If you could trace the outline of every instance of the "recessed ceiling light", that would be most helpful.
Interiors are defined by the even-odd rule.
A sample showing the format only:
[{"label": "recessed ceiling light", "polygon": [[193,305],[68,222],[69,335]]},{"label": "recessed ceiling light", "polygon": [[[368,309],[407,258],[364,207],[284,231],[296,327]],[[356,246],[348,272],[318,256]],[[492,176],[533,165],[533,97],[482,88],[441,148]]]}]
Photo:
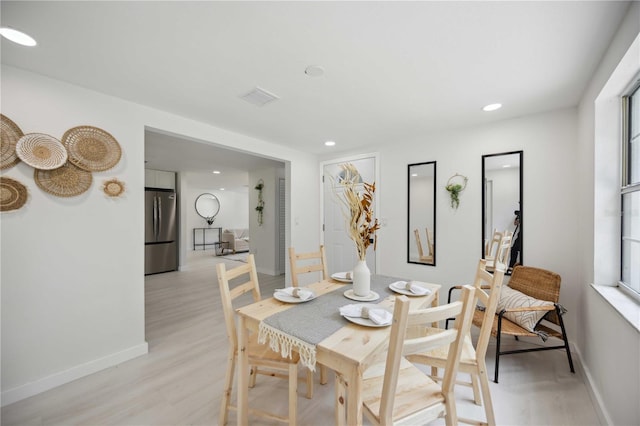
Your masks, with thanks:
[{"label": "recessed ceiling light", "polygon": [[335,146],[336,143],[333,141],[327,141],[323,144],[325,144],[325,146]]},{"label": "recessed ceiling light", "polygon": [[311,77],[316,77],[321,76],[324,74],[324,70],[321,66],[315,65],[311,65],[313,66],[308,66],[305,70],[305,74]]},{"label": "recessed ceiling light", "polygon": [[11,41],[24,46],[31,47],[36,46],[37,42],[30,36],[20,31],[10,28],[6,27],[2,27],[0,30],[0,35]]},{"label": "recessed ceiling light", "polygon": [[223,191],[226,189],[224,188],[218,188],[222,191]]},{"label": "recessed ceiling light", "polygon": [[211,173],[216,174],[220,174],[221,172],[217,170],[215,170]]},{"label": "recessed ceiling light", "polygon": [[502,106],[502,104],[498,103],[493,103],[495,104],[490,104],[483,107],[482,109],[487,112],[494,111],[500,109]]}]

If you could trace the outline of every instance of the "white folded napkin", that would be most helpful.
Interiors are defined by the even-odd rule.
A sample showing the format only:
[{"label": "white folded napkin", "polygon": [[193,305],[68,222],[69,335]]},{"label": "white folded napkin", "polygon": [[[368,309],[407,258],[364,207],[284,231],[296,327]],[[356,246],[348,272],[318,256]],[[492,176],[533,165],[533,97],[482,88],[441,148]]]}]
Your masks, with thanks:
[{"label": "white folded napkin", "polygon": [[339,309],[342,316],[367,318],[369,319],[378,325],[384,325],[391,324],[393,317],[392,313],[382,308],[373,308],[369,306],[364,306],[361,304],[351,304],[340,307]]},{"label": "white folded napkin", "polygon": [[306,300],[310,299],[314,297],[314,293],[310,290],[304,288],[298,287],[287,287],[283,289],[275,289],[274,295],[278,294],[287,296],[300,298],[302,300]]},{"label": "white folded napkin", "polygon": [[430,294],[431,291],[428,289],[419,285],[419,284],[414,281],[397,281],[393,283],[390,285],[396,289],[409,291],[413,294],[418,295],[425,295]]}]

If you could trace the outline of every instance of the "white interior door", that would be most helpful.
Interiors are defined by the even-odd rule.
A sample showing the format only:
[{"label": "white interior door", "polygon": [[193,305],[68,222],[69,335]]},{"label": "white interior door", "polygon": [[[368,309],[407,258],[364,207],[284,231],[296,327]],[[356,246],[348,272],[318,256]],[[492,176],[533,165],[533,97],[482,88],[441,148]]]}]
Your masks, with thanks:
[{"label": "white interior door", "polygon": [[[351,163],[357,168],[364,181],[373,183],[376,179],[376,160],[374,156],[329,163],[325,163],[323,167],[323,218],[324,232],[323,238],[325,247],[329,273],[351,271],[358,260],[357,250],[355,244],[349,237],[346,231],[346,222],[333,190],[333,183],[336,177],[341,172],[340,164]],[[376,259],[372,245],[367,252],[367,264],[372,273],[376,273]],[[374,218],[377,205],[377,199],[374,199]]]}]

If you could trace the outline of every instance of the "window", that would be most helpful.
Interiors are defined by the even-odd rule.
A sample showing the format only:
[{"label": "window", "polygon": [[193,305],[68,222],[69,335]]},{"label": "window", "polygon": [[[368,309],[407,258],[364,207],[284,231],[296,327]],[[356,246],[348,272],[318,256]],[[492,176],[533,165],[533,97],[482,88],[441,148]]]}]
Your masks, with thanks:
[{"label": "window", "polygon": [[625,109],[626,122],[623,142],[621,199],[622,211],[621,242],[622,246],[621,273],[621,283],[633,291],[640,294],[640,85],[636,84],[627,96],[623,98]]}]

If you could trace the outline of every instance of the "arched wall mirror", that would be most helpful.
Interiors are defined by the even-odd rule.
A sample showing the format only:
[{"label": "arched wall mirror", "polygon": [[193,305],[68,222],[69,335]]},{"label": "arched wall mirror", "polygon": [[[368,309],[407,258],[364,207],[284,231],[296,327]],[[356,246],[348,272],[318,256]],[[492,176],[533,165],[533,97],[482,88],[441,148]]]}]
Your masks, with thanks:
[{"label": "arched wall mirror", "polygon": [[435,218],[436,206],[436,161],[408,165],[408,229],[407,233],[408,249],[408,263],[415,263],[436,266],[436,222]]},{"label": "arched wall mirror", "polygon": [[213,224],[215,217],[218,213],[220,209],[220,203],[217,197],[210,193],[203,193],[198,196],[195,202],[195,208],[198,215],[205,219],[209,225]]},{"label": "arched wall mirror", "polygon": [[482,191],[482,257],[485,258],[487,244],[491,239],[495,230],[502,232],[507,230],[514,232],[511,249],[508,274],[515,263],[523,264],[522,242],[523,230],[523,150],[482,156],[482,175],[484,184]]}]

